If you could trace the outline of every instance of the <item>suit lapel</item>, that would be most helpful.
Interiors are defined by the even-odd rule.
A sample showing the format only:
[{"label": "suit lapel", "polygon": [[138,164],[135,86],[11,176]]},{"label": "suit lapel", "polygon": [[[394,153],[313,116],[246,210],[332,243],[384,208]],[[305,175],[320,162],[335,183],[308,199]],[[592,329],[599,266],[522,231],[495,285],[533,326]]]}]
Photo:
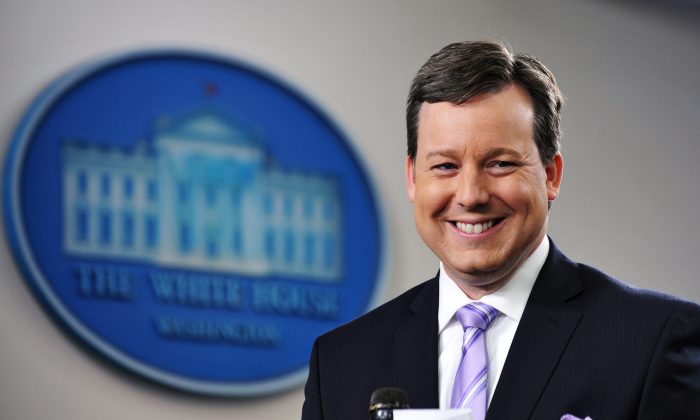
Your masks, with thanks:
[{"label": "suit lapel", "polygon": [[534,285],[512,343],[487,415],[487,419],[525,419],[529,418],[581,318],[581,313],[566,303],[582,291],[576,265],[561,254],[551,241],[551,248],[547,259]]},{"label": "suit lapel", "polygon": [[395,382],[409,394],[409,405],[413,408],[437,408],[439,403],[438,392],[437,359],[438,335],[437,327],[438,299],[438,281],[436,277],[427,284],[414,300],[409,307],[411,314],[406,323],[397,329],[394,339],[393,356],[393,366]]}]

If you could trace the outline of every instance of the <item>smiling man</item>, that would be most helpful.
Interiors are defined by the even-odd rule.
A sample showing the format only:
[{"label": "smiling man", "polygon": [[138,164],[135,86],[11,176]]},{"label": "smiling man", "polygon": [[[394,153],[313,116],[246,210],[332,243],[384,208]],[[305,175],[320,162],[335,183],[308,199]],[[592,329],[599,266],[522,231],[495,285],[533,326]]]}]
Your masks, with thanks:
[{"label": "smiling man", "polygon": [[554,200],[558,194],[562,171],[562,158],[558,152],[543,162],[533,140],[534,114],[532,101],[526,90],[516,84],[512,84],[495,93],[482,93],[461,104],[443,102],[422,104],[419,115],[417,151],[406,158],[406,180],[408,195],[414,206],[416,225],[420,236],[442,262],[445,273],[472,299],[478,299],[502,287],[521,264],[529,257],[545,236],[549,201]]},{"label": "smiling man", "polygon": [[697,419],[700,412],[700,306],[676,298],[634,288],[564,256],[546,236],[549,208],[559,193],[564,162],[559,151],[561,96],[553,75],[542,63],[529,55],[514,55],[503,45],[490,42],[466,42],[448,45],[425,62],[412,83],[407,109],[408,153],[406,160],[406,186],[419,235],[441,261],[438,275],[358,319],[319,338],[313,348],[302,419],[365,419],[371,392],[380,387],[396,387],[406,389],[412,407],[470,408],[475,419],[568,419],[590,417],[594,419]]}]

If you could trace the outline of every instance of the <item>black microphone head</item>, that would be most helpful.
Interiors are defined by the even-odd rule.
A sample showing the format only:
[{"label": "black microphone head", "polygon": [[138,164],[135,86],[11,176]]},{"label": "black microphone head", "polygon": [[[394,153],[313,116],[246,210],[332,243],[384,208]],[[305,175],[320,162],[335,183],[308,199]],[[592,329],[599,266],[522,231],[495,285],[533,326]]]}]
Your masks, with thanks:
[{"label": "black microphone head", "polygon": [[374,391],[371,396],[369,411],[371,412],[383,409],[389,410],[398,409],[404,409],[409,407],[407,393],[403,389],[397,388],[381,388]]}]

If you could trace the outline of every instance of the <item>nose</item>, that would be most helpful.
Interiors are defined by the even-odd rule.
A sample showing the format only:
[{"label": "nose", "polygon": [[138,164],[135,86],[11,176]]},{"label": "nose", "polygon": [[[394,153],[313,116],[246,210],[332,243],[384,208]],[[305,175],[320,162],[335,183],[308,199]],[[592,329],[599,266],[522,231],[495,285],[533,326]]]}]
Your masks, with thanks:
[{"label": "nose", "polygon": [[463,167],[459,177],[455,180],[458,184],[456,190],[455,199],[458,205],[467,209],[474,209],[489,204],[490,196],[486,178],[478,170],[471,168]]}]

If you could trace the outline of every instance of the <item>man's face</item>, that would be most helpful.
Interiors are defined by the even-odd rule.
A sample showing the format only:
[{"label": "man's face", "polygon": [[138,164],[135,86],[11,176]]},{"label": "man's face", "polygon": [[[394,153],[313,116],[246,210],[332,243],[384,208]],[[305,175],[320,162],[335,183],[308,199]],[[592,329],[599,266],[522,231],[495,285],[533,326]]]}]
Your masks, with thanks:
[{"label": "man's face", "polygon": [[515,270],[534,250],[543,238],[547,228],[548,202],[558,197],[563,161],[558,153],[546,167],[540,159],[533,135],[533,105],[528,93],[517,85],[511,85],[498,93],[481,95],[461,105],[444,102],[422,105],[419,116],[417,153],[414,161],[409,157],[406,164],[406,180],[408,195],[414,206],[414,216],[418,232],[424,241],[443,263],[447,273],[471,298],[477,298],[501,287]]}]

